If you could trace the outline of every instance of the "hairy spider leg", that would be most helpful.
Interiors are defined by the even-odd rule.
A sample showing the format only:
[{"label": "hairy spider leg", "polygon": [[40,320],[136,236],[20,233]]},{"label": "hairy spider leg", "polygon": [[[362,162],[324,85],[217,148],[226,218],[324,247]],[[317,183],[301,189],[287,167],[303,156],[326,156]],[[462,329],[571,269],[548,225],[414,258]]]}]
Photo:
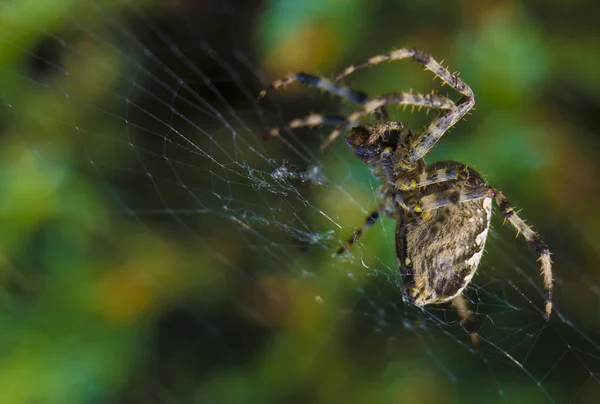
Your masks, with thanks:
[{"label": "hairy spider leg", "polygon": [[340,255],[349,250],[365,231],[370,227],[375,224],[380,217],[380,211],[384,208],[384,204],[380,204],[377,209],[371,212],[366,218],[362,226],[361,226],[354,231],[352,235],[336,252],[337,255]]},{"label": "hairy spider leg", "polygon": [[472,320],[472,311],[468,307],[468,303],[465,297],[461,293],[452,300],[452,304],[456,309],[458,314],[461,319],[461,324],[466,328],[470,335],[471,343],[474,345],[479,345],[479,339]]},{"label": "hairy spider leg", "polygon": [[332,82],[331,80],[321,77],[301,72],[301,73],[292,74],[285,78],[276,80],[265,89],[260,92],[257,101],[261,100],[266,96],[268,92],[278,90],[279,88],[295,82],[316,87],[352,101],[359,104],[364,104],[368,98],[367,94],[361,91],[354,90],[346,86],[338,85]]},{"label": "hairy spider leg", "polygon": [[[368,95],[364,92],[350,88],[345,86],[337,85],[325,78],[305,73],[297,73],[275,81],[265,89],[260,92],[257,101],[261,100],[266,96],[268,92],[277,90],[281,87],[294,82],[313,86],[324,90],[356,103],[363,105],[368,99]],[[345,118],[335,117],[327,117],[314,114],[309,114],[308,116],[290,121],[287,125],[289,128],[312,127],[322,124],[327,124],[338,125],[344,122]],[[273,128],[266,138],[278,136],[281,132],[281,128]],[[381,106],[380,110],[384,119],[389,119],[389,115],[385,106]]]},{"label": "hairy spider leg", "polygon": [[413,166],[416,162],[424,157],[447,131],[466,115],[469,110],[475,105],[475,98],[464,97],[458,101],[454,108],[444,112],[411,140],[403,156],[400,157],[401,164],[398,168]]},{"label": "hairy spider leg", "polygon": [[[292,129],[304,127],[312,127],[323,124],[330,125],[338,125],[345,122],[346,118],[343,116],[328,116],[312,113],[304,117],[293,119],[286,124],[287,127]],[[268,134],[263,137],[266,139],[278,136],[280,133],[282,128],[275,127],[270,130]]]},{"label": "hairy spider leg", "polygon": [[333,81],[336,82],[360,69],[388,61],[402,60],[409,58],[422,65],[428,70],[441,79],[443,83],[448,85],[463,95],[462,99],[456,104],[457,108],[446,112],[428,126],[412,141],[408,150],[401,160],[407,166],[411,166],[418,160],[427,154],[430,150],[445,133],[452,126],[459,120],[474,106],[475,102],[473,91],[464,81],[450,71],[430,55],[419,50],[403,48],[381,55],[373,56],[365,62],[356,65],[352,65],[343,70]]},{"label": "hairy spider leg", "polygon": [[452,73],[445,67],[430,55],[417,49],[411,49],[403,48],[391,52],[387,54],[379,55],[371,57],[365,62],[347,67],[339,74],[334,78],[334,83],[351,74],[365,67],[376,65],[383,62],[401,60],[410,58],[421,65],[427,70],[431,71],[435,76],[440,78],[443,82],[462,94],[467,98],[473,98],[474,94],[470,87],[461,79],[457,75]]},{"label": "hairy spider leg", "polygon": [[460,175],[459,171],[466,169],[464,166],[450,166],[448,167],[425,172],[413,178],[399,178],[395,183],[396,188],[402,191],[408,191],[430,185],[459,179]]},{"label": "hairy spider leg", "polygon": [[449,205],[455,205],[463,202],[472,201],[494,196],[494,192],[493,188],[489,186],[473,187],[462,187],[465,182],[459,182],[456,186],[448,190],[427,195],[420,199],[413,209],[416,211],[426,211],[443,207]]},{"label": "hairy spider leg", "polygon": [[517,234],[522,234],[528,243],[532,245],[539,254],[541,263],[541,271],[544,279],[546,308],[545,309],[545,315],[548,319],[552,310],[553,284],[551,262],[551,255],[547,246],[540,238],[538,234],[521,218],[520,218],[506,198],[500,191],[494,189],[495,200],[506,219],[511,223]]},{"label": "hairy spider leg", "polygon": [[393,93],[384,95],[370,100],[365,103],[364,108],[349,115],[345,122],[338,126],[328,137],[321,146],[321,151],[327,147],[350,125],[354,123],[364,116],[386,105],[410,105],[420,107],[433,108],[443,110],[455,111],[457,108],[453,101],[446,97],[433,93],[425,95],[416,93],[403,93]]}]

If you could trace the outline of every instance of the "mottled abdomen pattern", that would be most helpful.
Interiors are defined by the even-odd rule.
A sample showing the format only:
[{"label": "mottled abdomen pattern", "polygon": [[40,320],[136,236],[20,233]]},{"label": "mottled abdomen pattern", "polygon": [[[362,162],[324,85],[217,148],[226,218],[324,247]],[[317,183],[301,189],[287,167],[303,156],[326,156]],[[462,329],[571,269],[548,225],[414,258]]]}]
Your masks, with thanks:
[{"label": "mottled abdomen pattern", "polygon": [[[490,196],[482,199],[447,205],[437,209],[425,211],[419,216],[406,215],[398,221],[396,233],[396,245],[398,264],[401,272],[407,276],[406,290],[407,295],[414,304],[420,306],[447,302],[461,293],[471,280],[481,260],[489,228],[492,209],[492,200]],[[428,187],[427,193],[464,192],[469,187],[480,187],[486,183],[477,172],[467,168],[468,179],[462,188],[456,188],[456,182],[448,182]],[[438,162],[431,168],[441,168],[459,165],[453,162]]]}]

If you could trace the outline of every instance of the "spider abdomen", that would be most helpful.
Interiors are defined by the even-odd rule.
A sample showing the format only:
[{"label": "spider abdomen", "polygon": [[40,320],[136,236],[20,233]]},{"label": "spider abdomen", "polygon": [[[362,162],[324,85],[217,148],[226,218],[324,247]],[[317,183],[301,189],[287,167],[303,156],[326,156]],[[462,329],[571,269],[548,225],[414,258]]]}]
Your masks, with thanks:
[{"label": "spider abdomen", "polygon": [[[404,214],[398,222],[396,234],[396,247],[399,270],[408,277],[406,294],[414,304],[420,306],[447,302],[459,295],[470,282],[481,260],[489,228],[492,210],[492,197],[486,197],[481,199],[453,204],[426,211],[417,217]],[[463,187],[480,186],[485,183],[479,174],[471,169],[467,169],[469,178]],[[427,187],[427,193],[442,193],[453,189],[456,183],[448,182]],[[452,162],[441,162],[431,166],[432,169],[446,167],[457,164]]]}]

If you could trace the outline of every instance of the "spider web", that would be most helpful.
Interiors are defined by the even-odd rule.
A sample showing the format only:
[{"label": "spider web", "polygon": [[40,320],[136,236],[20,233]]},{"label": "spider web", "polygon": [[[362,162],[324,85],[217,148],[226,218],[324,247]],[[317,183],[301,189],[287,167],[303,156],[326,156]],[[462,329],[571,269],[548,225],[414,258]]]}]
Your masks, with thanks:
[{"label": "spider web", "polygon": [[[43,277],[32,270],[36,261],[23,255],[22,247],[7,247],[6,262],[11,274],[6,289],[11,311],[27,306],[26,297],[41,295],[51,300],[66,294],[53,316],[68,318],[85,313],[93,328],[82,320],[73,328],[58,328],[56,340],[78,342],[76,353],[59,356],[65,370],[53,370],[40,379],[39,391],[58,401],[61,394],[49,388],[51,375],[63,375],[58,385],[69,386],[69,399],[119,397],[126,402],[190,402],[279,401],[289,397],[330,401],[359,397],[385,402],[407,396],[410,400],[496,402],[525,398],[537,402],[591,402],[599,391],[600,350],[597,315],[577,312],[576,308],[598,306],[598,276],[585,270],[586,240],[563,242],[560,235],[546,240],[554,253],[555,311],[548,322],[543,317],[543,289],[536,256],[495,217],[483,261],[466,293],[480,343],[475,347],[451,305],[417,308],[404,301],[393,250],[394,222],[385,218],[370,229],[348,253],[338,258],[332,254],[376,205],[378,183],[340,140],[323,154],[317,148],[328,133],[327,128],[286,131],[276,139],[264,140],[269,129],[310,111],[334,113],[352,107],[313,90],[291,88],[258,104],[255,95],[272,77],[261,70],[253,32],[263,12],[245,3],[176,3],[160,6],[132,3],[85,2],[85,6],[47,5],[20,29],[27,35],[8,35],[3,41],[7,56],[2,87],[5,141],[19,161],[11,176],[26,172],[31,176],[3,190],[12,203],[30,199],[12,219],[35,224],[36,231],[17,232],[21,245],[31,245],[48,260]],[[12,347],[27,346],[32,337],[16,337],[23,326],[34,336],[41,330],[14,315],[4,325]],[[577,238],[577,231],[545,215],[529,215],[542,235],[560,226]],[[429,116],[394,110],[394,117],[420,125]],[[57,290],[39,286],[39,277],[56,280]],[[32,348],[42,358],[54,358],[52,349]],[[452,137],[460,138],[470,127],[460,122]],[[455,158],[449,145],[435,156]],[[87,299],[89,292],[101,290],[93,306]],[[89,354],[89,339],[98,344],[94,355]],[[32,313],[47,313],[43,303]],[[55,237],[70,240],[55,245]]]}]

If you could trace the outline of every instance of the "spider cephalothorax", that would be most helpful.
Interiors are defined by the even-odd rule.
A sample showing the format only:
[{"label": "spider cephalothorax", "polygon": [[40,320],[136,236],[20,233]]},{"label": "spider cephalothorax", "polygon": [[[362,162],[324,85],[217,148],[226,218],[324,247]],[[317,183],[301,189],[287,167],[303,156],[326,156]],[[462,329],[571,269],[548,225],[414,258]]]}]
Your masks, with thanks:
[{"label": "spider cephalothorax", "polygon": [[[461,293],[470,282],[479,264],[487,237],[492,211],[492,200],[496,201],[502,213],[518,233],[522,235],[539,253],[546,295],[545,317],[549,316],[552,309],[552,276],[549,250],[536,233],[518,215],[501,192],[487,183],[478,172],[463,164],[452,161],[443,161],[428,165],[424,161],[425,156],[442,136],[472,108],[475,102],[472,90],[466,83],[429,55],[415,49],[399,49],[384,55],[375,56],[363,63],[348,67],[332,80],[304,73],[298,73],[272,83],[258,98],[264,97],[268,91],[293,82],[308,84],[349,99],[363,107],[343,119],[313,114],[289,122],[288,127],[293,128],[323,124],[338,124],[320,148],[325,148],[347,128],[357,124],[361,118],[379,109],[387,119],[372,126],[364,125],[354,126],[345,140],[358,158],[372,167],[374,175],[384,179],[380,189],[381,201],[376,210],[369,214],[363,225],[337,251],[341,254],[353,245],[366,228],[374,224],[381,214],[397,220],[395,236],[397,262],[400,272],[408,277],[405,296],[417,306],[454,301],[464,321],[469,314]],[[365,93],[337,84],[340,79],[364,67],[387,61],[407,58],[414,60],[461,94],[461,98],[456,102],[437,94],[392,93],[370,99]],[[442,112],[421,131],[414,134],[402,123],[388,120],[385,106],[391,104],[433,108]],[[271,135],[279,135],[279,129],[273,129]]]}]

